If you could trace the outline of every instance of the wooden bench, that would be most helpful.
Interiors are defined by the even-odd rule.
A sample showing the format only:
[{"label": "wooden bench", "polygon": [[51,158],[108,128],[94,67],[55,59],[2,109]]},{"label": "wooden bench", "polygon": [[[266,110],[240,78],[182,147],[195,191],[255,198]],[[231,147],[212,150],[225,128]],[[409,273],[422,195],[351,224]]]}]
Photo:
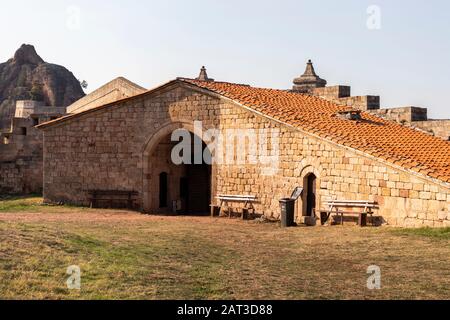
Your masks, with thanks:
[{"label": "wooden bench", "polygon": [[88,190],[90,205],[91,208],[99,208],[99,202],[106,202],[109,204],[109,208],[113,208],[113,204],[117,203],[121,203],[125,205],[129,209],[134,209],[134,205],[138,192],[134,191],[109,190]]},{"label": "wooden bench", "polygon": [[[373,216],[374,212],[372,211],[379,208],[377,203],[372,201],[358,200],[331,200],[323,203],[328,207],[327,211],[321,211],[321,223],[325,224],[333,213],[341,217],[341,225],[345,224],[344,223],[344,215],[358,215],[358,225],[362,227],[367,225],[367,216],[370,215],[371,219],[372,225],[374,225]],[[363,209],[358,211],[343,211],[350,208]]]},{"label": "wooden bench", "polygon": [[242,219],[245,219],[246,215],[250,214],[250,209],[254,215],[254,208],[253,203],[255,203],[257,199],[257,196],[246,195],[219,195],[216,197],[219,201],[219,206],[211,205],[211,216],[214,217],[218,213],[219,215],[225,205],[228,207],[227,214],[231,219],[232,215],[232,209],[229,205],[229,203],[243,203],[242,212],[241,210],[242,215]]}]

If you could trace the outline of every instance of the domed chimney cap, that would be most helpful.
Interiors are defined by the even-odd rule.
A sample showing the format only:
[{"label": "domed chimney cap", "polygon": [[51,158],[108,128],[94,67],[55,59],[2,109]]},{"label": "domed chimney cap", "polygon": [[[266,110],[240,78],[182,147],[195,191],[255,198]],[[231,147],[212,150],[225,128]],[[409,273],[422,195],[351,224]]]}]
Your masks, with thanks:
[{"label": "domed chimney cap", "polygon": [[312,61],[308,60],[305,71],[303,75],[299,77],[294,79],[294,83],[293,90],[294,92],[310,94],[315,88],[326,87],[327,81],[320,78],[316,73]]},{"label": "domed chimney cap", "polygon": [[202,68],[201,68],[199,76],[196,79],[196,80],[212,82],[215,80],[213,79],[208,77],[206,68],[204,67],[206,66],[202,66]]}]

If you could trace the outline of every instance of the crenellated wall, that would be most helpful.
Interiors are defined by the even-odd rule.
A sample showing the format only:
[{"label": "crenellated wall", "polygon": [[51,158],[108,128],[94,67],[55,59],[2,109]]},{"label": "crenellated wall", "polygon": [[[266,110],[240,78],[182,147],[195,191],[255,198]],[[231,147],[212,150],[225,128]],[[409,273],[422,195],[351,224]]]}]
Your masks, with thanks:
[{"label": "crenellated wall", "polygon": [[365,111],[379,109],[380,107],[380,96],[351,96],[351,87],[347,86],[337,85],[339,86],[333,86],[321,88],[317,88],[312,91],[312,94],[333,102],[338,104],[346,106]]},{"label": "crenellated wall", "polygon": [[428,119],[428,112],[427,108],[409,106],[393,108],[380,108],[380,96],[351,96],[351,87],[339,85],[313,89],[311,94],[333,102],[337,104],[361,110],[370,112],[386,119],[391,120],[420,129],[428,133],[446,140],[450,140],[450,120],[443,119],[441,120],[434,120]]}]

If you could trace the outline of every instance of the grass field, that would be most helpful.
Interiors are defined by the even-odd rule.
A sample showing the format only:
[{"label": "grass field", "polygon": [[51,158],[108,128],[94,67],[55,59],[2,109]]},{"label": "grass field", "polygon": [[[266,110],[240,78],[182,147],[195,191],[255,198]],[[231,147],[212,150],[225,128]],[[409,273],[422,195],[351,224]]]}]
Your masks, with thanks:
[{"label": "grass field", "polygon": [[[40,198],[0,199],[0,298],[7,299],[450,299],[450,230],[375,228],[361,228],[350,226],[281,229],[277,224],[260,224],[255,222],[203,217],[159,217],[124,211],[83,209],[74,207],[42,206]],[[66,286],[66,268],[72,264],[81,267],[81,291],[68,290]],[[367,290],[367,268],[371,265],[381,266],[381,290]]]}]

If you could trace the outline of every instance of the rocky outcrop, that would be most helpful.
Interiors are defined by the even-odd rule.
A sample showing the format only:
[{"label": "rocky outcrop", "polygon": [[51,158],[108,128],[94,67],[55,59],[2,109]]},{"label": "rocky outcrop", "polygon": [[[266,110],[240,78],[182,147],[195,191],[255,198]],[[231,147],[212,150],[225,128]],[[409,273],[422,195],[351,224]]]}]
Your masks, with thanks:
[{"label": "rocky outcrop", "polygon": [[81,98],[85,95],[79,82],[72,73],[63,66],[47,63],[38,55],[35,49],[32,45],[22,45],[17,51],[12,59],[0,64],[0,132],[9,129],[14,113],[16,100],[33,100],[42,101],[48,106],[66,107]]}]

